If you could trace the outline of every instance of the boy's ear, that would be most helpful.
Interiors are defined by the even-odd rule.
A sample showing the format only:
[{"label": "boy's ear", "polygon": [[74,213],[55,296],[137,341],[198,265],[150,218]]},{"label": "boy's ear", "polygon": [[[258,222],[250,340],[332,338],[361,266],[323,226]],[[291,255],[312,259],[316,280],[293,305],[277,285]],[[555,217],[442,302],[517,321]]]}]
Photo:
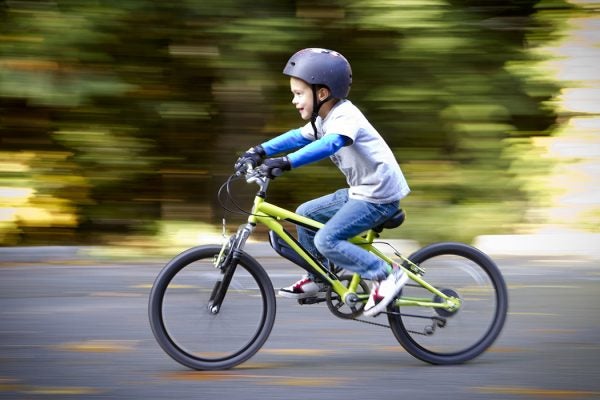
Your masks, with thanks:
[{"label": "boy's ear", "polygon": [[317,92],[317,96],[319,100],[320,101],[324,100],[330,96],[330,92],[328,88],[324,87],[320,87]]}]

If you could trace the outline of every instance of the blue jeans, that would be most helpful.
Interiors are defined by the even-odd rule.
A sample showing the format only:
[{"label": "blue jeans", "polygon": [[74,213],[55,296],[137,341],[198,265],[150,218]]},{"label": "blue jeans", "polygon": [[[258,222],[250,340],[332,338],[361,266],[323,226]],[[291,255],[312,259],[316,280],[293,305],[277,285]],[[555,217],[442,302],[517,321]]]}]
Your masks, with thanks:
[{"label": "blue jeans", "polygon": [[379,258],[366,250],[347,241],[347,239],[358,235],[390,218],[398,210],[399,201],[383,204],[378,204],[349,198],[347,189],[341,189],[333,193],[301,204],[296,211],[299,214],[325,224],[319,231],[315,232],[298,226],[298,239],[304,248],[312,254],[319,258],[319,254],[331,261],[337,266],[359,274],[364,278],[379,280],[383,279],[388,275],[389,265]]}]

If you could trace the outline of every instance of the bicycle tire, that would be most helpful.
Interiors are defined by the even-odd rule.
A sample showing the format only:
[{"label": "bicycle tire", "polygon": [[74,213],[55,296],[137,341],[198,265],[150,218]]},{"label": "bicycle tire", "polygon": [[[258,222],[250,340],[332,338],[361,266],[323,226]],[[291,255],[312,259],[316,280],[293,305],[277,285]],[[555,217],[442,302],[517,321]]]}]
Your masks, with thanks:
[{"label": "bicycle tire", "polygon": [[[421,360],[432,364],[441,365],[460,364],[471,360],[479,356],[491,346],[501,333],[506,318],[508,307],[508,294],[505,282],[497,266],[486,254],[471,246],[462,243],[444,242],[427,246],[417,251],[408,258],[426,270],[424,278],[431,284],[441,290],[461,298],[462,304],[460,309],[454,313],[441,309],[428,308],[424,310],[420,307],[403,310],[393,304],[388,307],[388,320],[395,337],[408,353]],[[403,296],[410,292],[422,292],[426,290],[416,285],[408,285],[403,290]],[[422,322],[429,318],[432,324],[422,327]],[[480,317],[486,317],[480,324],[476,319]],[[471,319],[475,319],[475,323],[471,324]],[[435,302],[435,296],[431,295]]]},{"label": "bicycle tire", "polygon": [[276,301],[272,283],[262,266],[253,258],[245,252],[241,252],[233,277],[218,313],[212,313],[208,303],[214,295],[215,289],[223,275],[222,270],[215,268],[214,261],[222,248],[218,245],[206,245],[190,249],[177,256],[164,267],[156,278],[149,297],[149,319],[153,334],[161,348],[173,359],[183,365],[196,370],[219,370],[231,368],[249,359],[261,348],[270,334],[274,323],[276,311]]}]

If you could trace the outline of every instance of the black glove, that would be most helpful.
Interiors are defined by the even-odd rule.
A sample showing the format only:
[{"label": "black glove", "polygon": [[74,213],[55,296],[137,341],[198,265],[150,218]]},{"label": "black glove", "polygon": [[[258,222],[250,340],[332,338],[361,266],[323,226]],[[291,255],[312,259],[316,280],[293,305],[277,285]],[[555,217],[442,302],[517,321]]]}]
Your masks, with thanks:
[{"label": "black glove", "polygon": [[269,178],[273,179],[276,177],[281,175],[283,171],[287,171],[291,169],[291,165],[289,159],[286,157],[278,157],[276,158],[271,158],[265,159],[259,169],[261,173]]},{"label": "black glove", "polygon": [[234,170],[239,173],[244,173],[246,169],[247,164],[250,163],[253,168],[259,165],[262,161],[266,154],[262,146],[259,145],[251,148],[247,151],[240,157],[238,159],[234,165]]}]

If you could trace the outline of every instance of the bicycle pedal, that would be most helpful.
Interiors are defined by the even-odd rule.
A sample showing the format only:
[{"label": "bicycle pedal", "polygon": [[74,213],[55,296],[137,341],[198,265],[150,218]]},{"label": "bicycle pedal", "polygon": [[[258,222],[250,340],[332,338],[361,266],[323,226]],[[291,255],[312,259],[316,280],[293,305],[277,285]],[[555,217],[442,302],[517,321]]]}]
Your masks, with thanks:
[{"label": "bicycle pedal", "polygon": [[301,305],[304,305],[315,304],[327,301],[325,297],[313,296],[315,297],[307,297],[302,299],[298,299],[298,303]]}]

